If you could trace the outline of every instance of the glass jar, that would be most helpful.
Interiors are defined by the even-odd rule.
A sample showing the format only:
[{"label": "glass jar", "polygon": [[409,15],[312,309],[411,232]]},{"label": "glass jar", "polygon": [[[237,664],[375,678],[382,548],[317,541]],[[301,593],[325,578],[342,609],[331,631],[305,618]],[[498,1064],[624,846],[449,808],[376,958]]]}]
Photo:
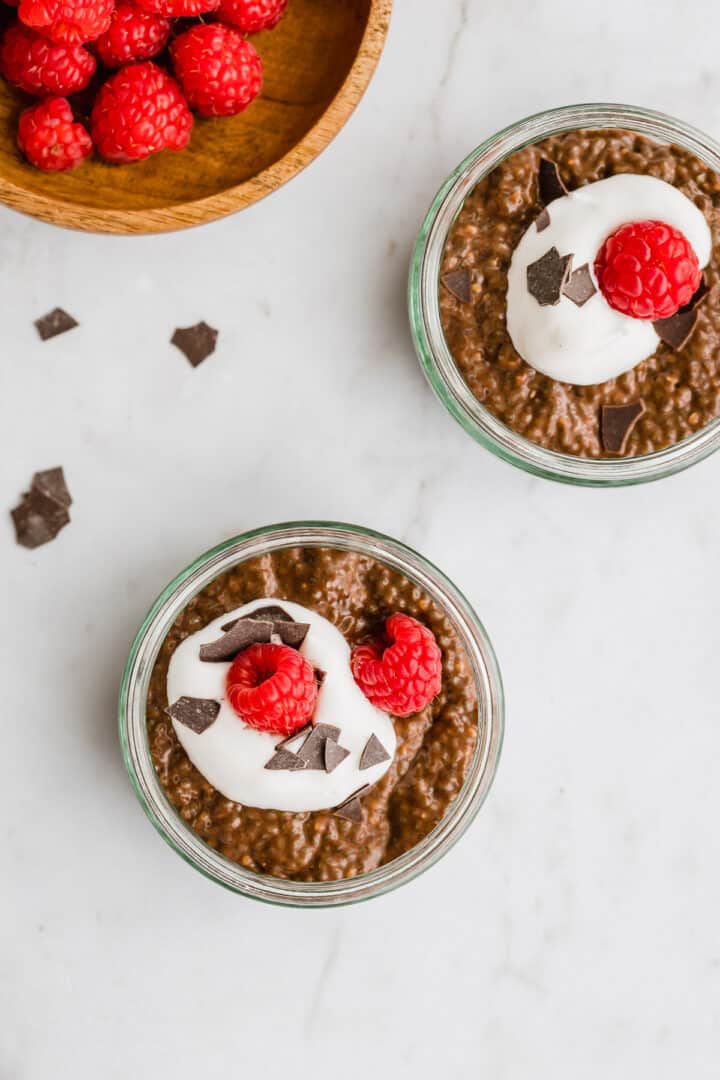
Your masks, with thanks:
[{"label": "glass jar", "polygon": [[[173,849],[204,875],[236,892],[258,900],[299,907],[335,906],[363,900],[382,894],[416,877],[439,859],[460,838],[477,814],[493,781],[503,738],[504,702],[500,672],[488,636],[468,601],[438,569],[410,548],[388,537],[356,526],[322,522],[301,522],[275,525],[243,534],[205,553],[178,575],[160,594],[137,633],[124,670],[119,703],[119,729],[124,760],[135,791],[148,818]],[[227,859],[209,846],[184,822],[167,798],[151,760],[146,721],[146,698],[156,656],[172,624],[191,599],[219,575],[253,557],[292,547],[324,547],[364,554],[405,575],[445,610],[469,658],[477,690],[479,738],[465,783],[443,820],[419,844],[390,863],[357,877],[331,882],[295,882],[255,873]]]},{"label": "glass jar", "polygon": [[663,114],[627,105],[593,104],[575,105],[543,112],[514,124],[488,139],[472,152],[449,177],[434,200],[419,233],[412,259],[409,284],[409,302],[411,329],[419,360],[432,389],[454,418],[478,442],[503,459],[535,475],[573,484],[592,486],[619,486],[640,483],[672,475],[698,462],[720,446],[720,417],[684,440],[654,453],[628,458],[591,459],[548,450],[524,438],[489,412],[471,392],[455,363],[446,343],[441,322],[438,291],[441,262],[447,236],[467,196],[483,178],[513,153],[552,136],[579,129],[618,128],[640,133],[666,144],[674,144],[702,159],[712,169],[720,173],[720,146],[706,134]]}]

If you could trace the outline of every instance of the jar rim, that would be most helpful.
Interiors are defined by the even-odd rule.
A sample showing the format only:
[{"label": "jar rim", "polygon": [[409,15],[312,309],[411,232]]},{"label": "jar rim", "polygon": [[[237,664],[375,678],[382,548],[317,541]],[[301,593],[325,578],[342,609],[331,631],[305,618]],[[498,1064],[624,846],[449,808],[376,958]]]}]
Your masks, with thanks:
[{"label": "jar rim", "polygon": [[[166,586],[150,609],[134,638],[122,677],[118,711],[120,741],[126,769],[143,810],[162,837],[187,862],[210,879],[239,894],[269,903],[297,907],[329,907],[354,903],[389,892],[424,872],[453,846],[476,817],[493,782],[501,750],[504,728],[504,694],[498,662],[486,630],[468,600],[437,567],[406,545],[383,534],[359,526],[323,521],[280,523],[244,533],[220,544],[198,557]],[[478,699],[478,738],[472,762],[463,786],[440,823],[415,846],[391,862],[358,876],[331,882],[296,882],[251,872],[208,846],[183,820],[168,800],[151,759],[146,720],[147,692],[156,657],[171,625],[189,601],[221,573],[259,554],[295,547],[310,546],[362,552],[397,570],[425,590],[445,610],[459,636],[473,670]]]},{"label": "jar rim", "polygon": [[432,203],[420,229],[411,260],[408,293],[411,332],[419,362],[433,391],[451,415],[473,439],[502,459],[536,476],[576,485],[595,487],[626,486],[656,480],[680,472],[710,455],[720,447],[720,416],[687,438],[664,449],[630,458],[586,458],[546,449],[520,435],[492,414],[473,394],[461,374],[449,350],[442,327],[438,291],[441,261],[448,234],[465,200],[477,183],[515,152],[551,136],[578,129],[617,128],[636,132],[678,146],[700,158],[715,171],[720,173],[720,144],[698,129],[661,112],[630,105],[606,103],[588,103],[549,109],[515,122],[484,141],[464,159],[443,184]]}]

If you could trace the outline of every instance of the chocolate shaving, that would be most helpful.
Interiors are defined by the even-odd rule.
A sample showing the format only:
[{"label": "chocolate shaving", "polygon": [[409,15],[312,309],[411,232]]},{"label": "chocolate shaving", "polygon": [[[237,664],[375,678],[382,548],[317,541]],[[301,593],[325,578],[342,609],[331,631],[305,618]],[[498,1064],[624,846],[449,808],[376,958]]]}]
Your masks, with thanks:
[{"label": "chocolate shaving", "polygon": [[293,623],[294,619],[290,614],[278,605],[270,605],[257,609],[253,612],[251,617],[268,619],[273,622],[280,621]]},{"label": "chocolate shaving", "polygon": [[536,219],[535,223],[538,234],[543,231],[551,225],[551,218],[548,209],[544,208]]},{"label": "chocolate shaving", "polygon": [[568,190],[560,176],[557,164],[549,159],[541,158],[538,176],[538,187],[540,200],[544,206],[568,194]]},{"label": "chocolate shaving", "polygon": [[15,528],[17,542],[21,545],[32,549],[51,541],[70,520],[68,509],[72,499],[66,485],[62,468],[57,468],[41,471],[34,474],[30,490],[23,494],[20,504],[11,510],[11,514]]},{"label": "chocolate shaving", "polygon": [[340,729],[333,725],[319,724],[313,727],[302,746],[297,753],[309,770],[325,770],[325,744],[328,739],[337,742],[340,735]]},{"label": "chocolate shaving", "polygon": [[461,268],[457,270],[448,272],[441,276],[441,282],[446,289],[461,303],[468,304],[472,298],[471,279],[470,272],[466,269]]},{"label": "chocolate shaving", "polygon": [[281,746],[280,746],[272,757],[264,766],[265,770],[282,771],[299,771],[306,769],[306,763],[294,753]]},{"label": "chocolate shaving", "polygon": [[333,772],[349,755],[350,751],[341,746],[334,740],[329,738],[325,740],[324,757],[324,766],[325,770],[328,774]]},{"label": "chocolate shaving", "polygon": [[363,819],[363,813],[360,799],[369,789],[370,785],[364,785],[331,812],[336,816],[357,824],[361,823]]},{"label": "chocolate shaving", "polygon": [[597,291],[590,272],[589,265],[586,263],[572,273],[562,291],[564,295],[579,307],[582,307]]},{"label": "chocolate shaving", "polygon": [[253,644],[270,642],[273,629],[273,624],[269,621],[250,619],[240,619],[223,636],[212,642],[201,645],[199,652],[200,660],[208,662],[221,662],[234,659],[237,654]]},{"label": "chocolate shaving", "polygon": [[703,275],[700,285],[689,302],[678,310],[674,315],[664,319],[655,321],[653,325],[661,341],[675,351],[680,351],[687,343],[695,330],[698,318],[697,310],[708,298],[710,289]]},{"label": "chocolate shaving", "polygon": [[221,708],[220,703],[211,699],[203,699],[183,696],[165,710],[175,722],[182,724],[196,733],[201,734],[209,728],[216,720]]},{"label": "chocolate shaving", "polygon": [[630,435],[636,423],[645,411],[644,401],[641,400],[622,405],[604,405],[601,409],[601,436],[604,449],[610,454],[620,454],[624,453]]},{"label": "chocolate shaving", "polygon": [[553,306],[559,303],[561,296],[570,276],[572,265],[573,255],[560,256],[557,248],[553,247],[538,260],[527,267],[527,286],[529,291],[541,306]]},{"label": "chocolate shaving", "polygon": [[682,313],[695,310],[701,306],[709,296],[710,290],[704,275],[696,292],[688,303],[679,309]]},{"label": "chocolate shaving", "polygon": [[311,721],[302,728],[290,735],[286,737],[280,742],[276,744],[276,749],[278,749],[292,745],[302,739],[306,738],[313,726]]},{"label": "chocolate shaving", "polygon": [[284,645],[299,649],[303,643],[310,629],[310,625],[296,622],[277,621],[273,623],[273,630],[279,637]]},{"label": "chocolate shaving", "polygon": [[56,308],[45,316],[36,320],[34,324],[42,341],[45,341],[60,335],[78,326],[78,322],[61,308]]},{"label": "chocolate shaving", "polygon": [[193,367],[197,367],[215,351],[218,336],[218,332],[203,321],[191,327],[176,329],[171,339],[171,343],[179,349]]},{"label": "chocolate shaving", "polygon": [[654,321],[653,325],[661,341],[675,351],[681,350],[689,340],[696,326],[698,319],[697,309],[680,310],[670,317],[660,320]]},{"label": "chocolate shaving", "polygon": [[309,624],[296,622],[290,615],[281,608],[273,605],[257,609],[248,615],[231,621],[223,625],[221,629],[228,632],[241,621],[256,620],[271,621],[273,629],[273,633],[279,636],[281,643],[293,648],[299,649],[303,643],[310,629]]},{"label": "chocolate shaving", "polygon": [[375,734],[372,734],[365,746],[360,757],[359,770],[363,771],[390,759],[389,754]]}]

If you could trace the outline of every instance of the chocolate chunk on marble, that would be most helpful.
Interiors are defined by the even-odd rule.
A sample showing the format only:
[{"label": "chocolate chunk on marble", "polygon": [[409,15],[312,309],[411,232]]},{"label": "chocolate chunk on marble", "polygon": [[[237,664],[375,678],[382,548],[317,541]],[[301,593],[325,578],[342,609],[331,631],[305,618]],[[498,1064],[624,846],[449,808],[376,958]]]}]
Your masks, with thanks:
[{"label": "chocolate chunk on marble", "polygon": [[590,272],[589,265],[586,263],[572,273],[563,288],[563,295],[579,307],[583,306],[597,291]]},{"label": "chocolate chunk on marble", "polygon": [[541,306],[553,306],[559,303],[561,296],[570,276],[572,265],[573,255],[569,254],[561,257],[556,247],[553,246],[539,259],[527,267],[527,284],[528,290]]},{"label": "chocolate chunk on marble", "polygon": [[320,770],[325,771],[325,744],[328,739],[337,742],[340,735],[340,729],[336,726],[321,723],[313,727],[302,746],[297,752],[299,756],[309,770]]},{"label": "chocolate chunk on marble", "polygon": [[679,351],[687,344],[695,329],[698,319],[697,308],[692,308],[688,310],[680,310],[673,315],[665,319],[654,321],[653,325],[661,341],[675,351]]},{"label": "chocolate chunk on marble", "polygon": [[548,209],[544,208],[536,219],[535,223],[538,234],[543,231],[551,225],[551,218]]},{"label": "chocolate chunk on marble", "polygon": [[441,276],[441,282],[448,292],[460,302],[466,304],[470,302],[472,298],[471,279],[470,272],[466,269],[459,269],[454,271],[450,271]]},{"label": "chocolate chunk on marble", "polygon": [[165,710],[172,719],[198,734],[204,733],[216,720],[221,708],[220,703],[211,699],[203,699],[183,696]]},{"label": "chocolate chunk on marble", "polygon": [[360,757],[359,770],[363,771],[373,767],[385,761],[389,760],[390,755],[375,734],[372,734],[365,746]]},{"label": "chocolate chunk on marble", "polygon": [[362,822],[363,818],[363,813],[361,801],[361,797],[369,790],[369,785],[365,785],[354,793],[351,796],[332,811],[334,815],[348,821],[358,824]]},{"label": "chocolate chunk on marble", "polygon": [[557,164],[549,159],[541,158],[538,175],[538,187],[540,200],[544,206],[568,194],[568,190],[561,178]]},{"label": "chocolate chunk on marble", "polygon": [[52,499],[63,506],[68,507],[72,504],[72,499],[65,480],[63,467],[56,467],[34,473],[31,487],[36,491]]},{"label": "chocolate chunk on marble", "polygon": [[606,405],[601,407],[601,438],[604,449],[610,454],[621,454],[625,451],[629,437],[636,423],[645,411],[644,401],[640,400],[635,402],[622,405]]},{"label": "chocolate chunk on marble", "polygon": [[200,646],[199,655],[201,660],[208,662],[221,662],[233,660],[237,654],[252,645],[269,643],[273,632],[273,623],[268,620],[246,619],[240,619],[232,625],[221,637],[214,641]]},{"label": "chocolate chunk on marble", "polygon": [[36,320],[34,324],[42,341],[46,341],[69,331],[78,326],[78,322],[70,315],[61,308],[56,308],[44,316]]},{"label": "chocolate chunk on marble", "polygon": [[203,321],[191,327],[176,329],[171,339],[171,343],[179,349],[193,367],[197,367],[215,351],[218,335],[218,331]]},{"label": "chocolate chunk on marble", "polygon": [[264,766],[265,770],[282,771],[299,771],[303,770],[307,767],[305,762],[295,753],[281,746]]},{"label": "chocolate chunk on marble", "polygon": [[324,755],[324,764],[325,770],[328,774],[333,772],[349,755],[350,751],[340,745],[329,737],[325,742]]},{"label": "chocolate chunk on marble", "polygon": [[69,508],[72,499],[66,485],[62,468],[59,467],[34,473],[30,490],[23,495],[19,505],[11,510],[17,541],[20,545],[32,549],[49,542],[55,538],[63,527],[70,522]]}]

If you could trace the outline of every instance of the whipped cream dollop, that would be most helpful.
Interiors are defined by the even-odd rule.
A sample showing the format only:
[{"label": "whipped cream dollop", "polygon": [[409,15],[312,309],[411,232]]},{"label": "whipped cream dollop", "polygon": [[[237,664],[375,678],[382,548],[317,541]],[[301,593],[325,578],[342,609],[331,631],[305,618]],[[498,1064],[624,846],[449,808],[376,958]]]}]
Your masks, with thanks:
[{"label": "whipped cream dollop", "polygon": [[[624,374],[656,351],[660,339],[651,321],[631,318],[612,308],[600,292],[594,272],[594,262],[605,240],[627,222],[658,220],[682,231],[693,247],[701,269],[709,263],[712,247],[711,231],[703,214],[681,191],[662,180],[646,175],[621,174],[580,187],[548,204],[549,224],[540,231],[534,222],[525,233],[514,251],[508,276],[507,329],[517,352],[531,367],[555,380],[577,385],[593,385]],[[528,289],[527,269],[554,247],[561,257],[572,253],[574,271],[587,264],[596,291],[581,307],[563,294],[558,304],[542,306]]]},{"label": "whipped cream dollop", "polygon": [[[226,613],[183,641],[171,656],[167,678],[167,693],[170,706],[183,697],[216,701],[220,708],[216,718],[201,734],[172,718],[174,731],[193,764],[215,788],[230,800],[252,807],[299,812],[336,808],[361,788],[378,782],[392,764],[396,749],[396,737],[392,719],[370,703],[354,681],[350,666],[350,647],[341,632],[323,616],[300,605],[275,598],[263,598]],[[294,771],[265,768],[284,737],[253,729],[244,723],[226,699],[226,678],[231,662],[209,662],[200,660],[200,647],[223,637],[222,626],[268,605],[278,605],[293,619],[310,627],[299,652],[324,675],[312,723],[327,724],[340,729],[336,742],[349,753],[331,773],[317,768]],[[361,770],[361,758],[373,734],[388,754],[387,759]],[[288,743],[288,749],[296,750],[295,741]]]}]

